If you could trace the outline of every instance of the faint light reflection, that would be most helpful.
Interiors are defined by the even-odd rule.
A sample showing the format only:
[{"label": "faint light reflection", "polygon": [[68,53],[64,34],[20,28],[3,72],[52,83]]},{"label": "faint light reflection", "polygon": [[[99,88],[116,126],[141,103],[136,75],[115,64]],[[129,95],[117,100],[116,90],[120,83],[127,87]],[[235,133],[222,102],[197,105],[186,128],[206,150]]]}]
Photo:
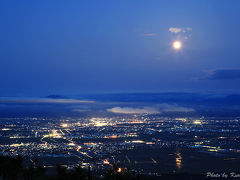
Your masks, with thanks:
[{"label": "faint light reflection", "polygon": [[182,153],[178,152],[175,154],[177,155],[176,160],[176,165],[178,169],[181,169],[182,165],[182,159],[181,154]]}]

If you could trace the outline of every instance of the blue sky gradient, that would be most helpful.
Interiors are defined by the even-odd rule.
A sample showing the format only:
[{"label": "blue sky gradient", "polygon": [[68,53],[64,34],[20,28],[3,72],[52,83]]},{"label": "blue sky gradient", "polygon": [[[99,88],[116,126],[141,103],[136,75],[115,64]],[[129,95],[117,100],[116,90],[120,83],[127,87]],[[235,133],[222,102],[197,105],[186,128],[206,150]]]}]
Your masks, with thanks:
[{"label": "blue sky gradient", "polygon": [[[167,1],[149,0],[127,0],[115,1],[103,0],[79,1],[75,0],[69,1],[54,0],[30,1],[5,0],[0,2],[0,20],[1,24],[0,33],[0,74],[1,82],[0,95],[42,95],[54,93],[65,94],[70,94],[96,92],[169,92],[173,91],[186,92],[214,92],[235,93],[240,90],[240,78],[239,74],[240,68],[240,55],[239,48],[240,38],[239,34],[240,30],[239,12],[240,1],[236,0],[180,0]],[[177,51],[172,48],[173,40],[181,40],[183,44],[182,50]],[[180,34],[169,31],[170,27],[180,29]],[[222,78],[216,78],[220,72]]]}]

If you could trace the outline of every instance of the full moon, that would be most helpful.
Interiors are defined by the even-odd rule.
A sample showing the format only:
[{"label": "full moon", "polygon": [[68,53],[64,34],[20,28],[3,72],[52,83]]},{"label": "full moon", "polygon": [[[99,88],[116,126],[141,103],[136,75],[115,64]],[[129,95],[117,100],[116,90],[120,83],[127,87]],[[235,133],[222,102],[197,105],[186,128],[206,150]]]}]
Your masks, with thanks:
[{"label": "full moon", "polygon": [[173,43],[173,47],[176,51],[177,50],[181,49],[182,45],[182,42],[180,41],[174,41]]}]

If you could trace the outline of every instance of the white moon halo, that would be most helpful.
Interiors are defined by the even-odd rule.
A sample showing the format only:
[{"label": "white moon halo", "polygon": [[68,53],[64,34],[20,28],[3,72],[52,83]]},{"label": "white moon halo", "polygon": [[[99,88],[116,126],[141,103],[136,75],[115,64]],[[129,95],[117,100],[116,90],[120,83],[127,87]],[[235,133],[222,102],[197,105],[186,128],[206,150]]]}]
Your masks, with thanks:
[{"label": "white moon halo", "polygon": [[182,42],[180,41],[174,41],[172,45],[172,47],[176,50],[178,50],[182,48]]}]

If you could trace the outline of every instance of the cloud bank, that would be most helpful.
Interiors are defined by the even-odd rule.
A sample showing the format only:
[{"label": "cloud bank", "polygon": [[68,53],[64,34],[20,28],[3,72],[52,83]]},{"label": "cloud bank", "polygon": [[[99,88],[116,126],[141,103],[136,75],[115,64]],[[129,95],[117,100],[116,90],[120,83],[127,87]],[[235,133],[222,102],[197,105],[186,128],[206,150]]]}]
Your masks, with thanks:
[{"label": "cloud bank", "polygon": [[183,33],[191,32],[192,30],[192,28],[188,27],[185,28],[171,27],[170,26],[169,31],[172,33],[176,33],[174,34]]},{"label": "cloud bank", "polygon": [[128,114],[154,114],[161,113],[155,108],[148,107],[140,108],[124,107],[113,107],[115,108],[107,109],[107,111],[115,113]]},{"label": "cloud bank", "polygon": [[169,29],[169,33],[170,32],[175,35],[179,38],[182,38],[186,40],[190,38],[192,35],[192,28],[188,27],[170,27]]},{"label": "cloud bank", "polygon": [[115,107],[108,109],[107,110],[107,111],[115,113],[128,114],[157,114],[167,112],[182,112],[184,113],[193,112],[196,110],[192,108],[190,108],[179,106],[175,104],[169,104],[165,103],[163,104],[158,104],[157,107],[145,107],[141,108],[123,107]]}]

